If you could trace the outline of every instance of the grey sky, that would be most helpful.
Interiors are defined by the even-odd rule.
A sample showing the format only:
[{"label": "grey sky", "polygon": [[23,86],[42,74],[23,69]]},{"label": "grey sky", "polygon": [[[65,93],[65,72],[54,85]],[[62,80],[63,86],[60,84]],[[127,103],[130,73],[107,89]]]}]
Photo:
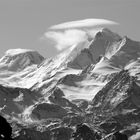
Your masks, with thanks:
[{"label": "grey sky", "polygon": [[121,24],[118,26],[111,26],[110,28],[114,31],[118,32],[122,35],[126,35],[131,38],[135,40],[140,40],[140,30],[139,32],[140,20],[139,16],[140,10],[140,0],[0,0],[0,56],[2,56],[4,52],[8,49],[15,48],[24,48],[36,50],[40,52],[43,56],[48,57],[55,55],[57,51],[50,43],[49,41],[44,41],[40,40],[40,39],[50,26],[61,23],[70,21],[86,19],[87,18],[97,18],[111,20]]}]

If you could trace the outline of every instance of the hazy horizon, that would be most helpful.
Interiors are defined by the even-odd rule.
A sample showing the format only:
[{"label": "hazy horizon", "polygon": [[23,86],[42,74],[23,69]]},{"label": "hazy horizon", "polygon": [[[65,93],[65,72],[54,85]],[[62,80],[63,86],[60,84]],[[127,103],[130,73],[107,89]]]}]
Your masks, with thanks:
[{"label": "hazy horizon", "polygon": [[48,39],[48,41],[40,39],[48,29],[50,26],[58,24],[65,22],[87,19],[88,18],[94,18],[105,19],[117,22],[119,25],[108,26],[111,30],[123,36],[126,35],[130,38],[134,40],[140,41],[140,33],[138,29],[140,24],[140,20],[138,17],[140,2],[139,0],[69,0],[71,1],[65,0],[11,0],[5,0],[0,2],[0,43],[0,56],[3,56],[4,52],[9,49],[20,48],[28,49],[32,49],[37,51],[45,57],[50,57],[56,55],[58,51],[52,44]]}]

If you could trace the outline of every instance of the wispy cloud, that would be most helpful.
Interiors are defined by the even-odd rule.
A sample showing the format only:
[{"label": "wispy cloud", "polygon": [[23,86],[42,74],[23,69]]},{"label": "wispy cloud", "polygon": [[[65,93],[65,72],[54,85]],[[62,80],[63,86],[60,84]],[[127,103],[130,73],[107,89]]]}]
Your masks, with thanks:
[{"label": "wispy cloud", "polygon": [[74,28],[89,27],[98,27],[104,25],[116,25],[119,23],[110,20],[102,19],[83,19],[85,20],[81,20],[75,21],[67,22],[60,24],[51,26],[50,29],[63,29]]},{"label": "wispy cloud", "polygon": [[45,37],[49,38],[50,39],[51,39],[56,42],[56,46],[55,46],[58,50],[62,50],[77,43],[84,41],[87,39],[87,36],[85,31],[74,29],[70,29],[72,30],[66,30],[62,32],[60,32],[50,31],[45,33]]},{"label": "wispy cloud", "polygon": [[95,33],[105,26],[106,25],[115,25],[119,24],[113,21],[102,19],[84,19],[86,20],[81,20],[77,21],[67,22],[60,24],[51,26],[48,31],[44,34],[44,37],[47,39],[51,39],[55,44],[56,49],[60,51],[66,48],[86,40],[90,35],[90,37],[94,37]]}]

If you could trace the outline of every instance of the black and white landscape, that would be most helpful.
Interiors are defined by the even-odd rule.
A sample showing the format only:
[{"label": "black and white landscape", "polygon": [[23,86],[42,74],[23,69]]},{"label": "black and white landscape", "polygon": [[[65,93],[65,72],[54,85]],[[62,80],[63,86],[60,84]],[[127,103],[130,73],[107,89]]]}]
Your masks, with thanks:
[{"label": "black and white landscape", "polygon": [[0,140],[140,140],[140,30],[139,32],[140,20],[139,16],[140,10],[140,0],[1,0],[0,3]]},{"label": "black and white landscape", "polygon": [[[98,140],[106,137],[114,132],[118,131],[122,132],[132,139],[137,138],[140,133],[140,42],[131,40],[130,38],[126,36],[122,37],[107,28],[103,28],[96,33],[95,36],[84,41],[67,48],[61,53],[54,57],[46,59],[37,52],[32,50],[20,49],[13,49],[6,51],[4,56],[0,60],[0,111],[2,116],[9,122],[12,127],[13,134],[12,135],[13,139],[18,140],[73,140],[72,135],[75,130],[77,125],[84,123],[93,131],[94,135],[96,131],[99,136]],[[98,139],[93,136],[93,139]]]}]

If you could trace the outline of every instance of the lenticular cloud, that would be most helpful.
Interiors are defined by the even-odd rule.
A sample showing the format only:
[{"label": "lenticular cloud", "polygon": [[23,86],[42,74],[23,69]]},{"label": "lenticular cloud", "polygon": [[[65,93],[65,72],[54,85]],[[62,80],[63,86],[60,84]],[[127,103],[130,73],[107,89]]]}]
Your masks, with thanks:
[{"label": "lenticular cloud", "polygon": [[104,27],[105,26],[115,25],[119,24],[113,21],[102,19],[85,19],[83,20],[67,22],[56,25],[51,26],[48,31],[44,34],[44,37],[47,39],[51,39],[55,44],[55,48],[60,51],[66,49],[68,47],[73,47],[71,46],[87,40],[88,36],[94,37],[96,32],[98,31]]},{"label": "lenticular cloud", "polygon": [[104,25],[115,25],[119,24],[116,22],[104,19],[83,19],[85,20],[81,20],[75,21],[67,22],[56,25],[51,26],[50,29],[55,29],[53,30],[58,29],[62,29],[75,28],[90,27],[96,27]]}]

